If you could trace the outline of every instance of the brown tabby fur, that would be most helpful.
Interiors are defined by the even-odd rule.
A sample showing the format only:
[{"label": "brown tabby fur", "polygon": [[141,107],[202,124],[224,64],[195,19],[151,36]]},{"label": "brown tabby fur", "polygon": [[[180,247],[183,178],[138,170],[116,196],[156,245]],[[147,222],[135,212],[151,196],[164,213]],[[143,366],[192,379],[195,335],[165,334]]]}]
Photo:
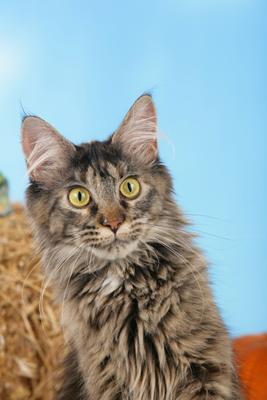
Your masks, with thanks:
[{"label": "brown tabby fur", "polygon": [[[75,146],[63,138],[47,122],[35,117],[27,117],[23,124],[23,146],[30,173],[31,183],[27,192],[27,206],[42,254],[44,273],[55,288],[57,300],[62,303],[62,322],[65,334],[73,349],[66,361],[65,380],[58,396],[58,400],[236,400],[241,398],[234,369],[231,343],[212,296],[206,270],[206,262],[187,229],[187,224],[174,200],[170,175],[158,158],[156,143],[156,120],[155,111],[151,98],[146,95],[138,99],[115,134],[105,142],[96,142]],[[119,196],[118,185],[126,176],[134,176],[139,179],[142,189],[139,198],[129,201]],[[88,206],[78,210],[71,206],[67,198],[68,189],[77,185],[88,188],[92,198]],[[119,243],[106,237],[111,234],[109,228],[103,225],[104,217],[123,218]],[[45,144],[38,143],[45,138]]]}]

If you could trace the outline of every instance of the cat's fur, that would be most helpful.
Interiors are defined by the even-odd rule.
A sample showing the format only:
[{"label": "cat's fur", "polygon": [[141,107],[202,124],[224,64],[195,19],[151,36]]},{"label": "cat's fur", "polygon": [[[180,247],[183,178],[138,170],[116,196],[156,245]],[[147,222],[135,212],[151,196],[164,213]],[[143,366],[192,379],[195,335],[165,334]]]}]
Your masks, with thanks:
[{"label": "cat's fur", "polygon": [[[66,371],[64,383],[58,396],[59,400],[209,400],[236,400],[241,398],[237,383],[230,340],[213,299],[206,271],[206,262],[186,228],[187,224],[174,200],[170,175],[158,157],[156,136],[157,128],[155,108],[150,96],[146,95],[140,97],[132,107],[119,128],[107,141],[86,143],[76,147],[60,135],[46,122],[36,117],[26,117],[23,122],[22,140],[31,182],[27,192],[27,206],[42,254],[42,262],[45,274],[54,286],[57,300],[62,303],[62,318],[64,330],[72,348],[66,363]],[[92,198],[88,206],[76,210],[68,201],[68,189],[76,185],[81,185],[89,190]],[[127,176],[138,177],[142,187],[140,196],[133,200],[122,198],[119,193],[119,183]],[[114,233],[102,222],[107,218],[124,220],[117,232],[118,241],[114,242]]]}]

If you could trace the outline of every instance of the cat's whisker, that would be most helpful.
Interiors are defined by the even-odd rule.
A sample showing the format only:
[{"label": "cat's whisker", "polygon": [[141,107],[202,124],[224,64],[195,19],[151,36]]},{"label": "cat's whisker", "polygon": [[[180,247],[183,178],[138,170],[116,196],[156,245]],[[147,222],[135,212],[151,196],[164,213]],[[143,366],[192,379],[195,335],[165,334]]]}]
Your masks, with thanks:
[{"label": "cat's whisker", "polygon": [[92,275],[96,277],[95,273],[96,272],[90,269],[92,258],[94,246],[91,247],[93,248],[88,248],[88,257],[90,253],[89,263],[88,261],[87,266],[87,268],[86,268],[89,274],[94,274]]},{"label": "cat's whisker", "polygon": [[154,230],[155,231],[163,235],[164,238],[175,244],[179,244],[184,248],[191,251],[191,252],[196,254],[197,253],[193,246],[188,244],[187,241],[182,239],[181,234],[183,232],[179,232],[179,230],[175,231],[169,228],[162,225],[158,225],[150,223],[146,224],[149,225],[152,229],[152,235]]},{"label": "cat's whisker", "polygon": [[[70,258],[74,255],[77,250],[75,247],[70,254],[62,260],[62,262],[56,266],[56,268],[51,272],[48,275],[44,281],[42,285],[39,301],[39,310],[41,321],[42,328],[45,333],[45,327],[44,329],[43,321],[45,316],[44,307],[44,294],[49,284],[53,281],[54,281],[55,277],[60,270]],[[52,256],[53,252],[52,252],[51,257],[52,259]]]},{"label": "cat's whisker", "polygon": [[22,305],[26,310],[26,304],[24,294],[25,288],[27,281],[30,277],[34,270],[38,267],[39,267],[39,263],[36,261],[34,264],[34,265],[27,274],[24,280],[23,280],[21,296]]},{"label": "cat's whisker", "polygon": [[64,292],[63,297],[61,309],[61,325],[64,331],[64,307],[67,293],[71,278],[76,267],[83,249],[81,244],[78,249],[76,260],[74,262],[71,268],[67,282]]}]

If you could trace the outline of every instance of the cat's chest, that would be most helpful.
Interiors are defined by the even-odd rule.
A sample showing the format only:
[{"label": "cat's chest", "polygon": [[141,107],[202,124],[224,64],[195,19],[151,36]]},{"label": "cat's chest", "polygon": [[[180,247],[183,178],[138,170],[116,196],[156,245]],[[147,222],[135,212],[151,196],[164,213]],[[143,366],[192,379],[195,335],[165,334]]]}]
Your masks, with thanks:
[{"label": "cat's chest", "polygon": [[87,284],[72,303],[71,310],[73,317],[84,330],[93,331],[96,339],[111,337],[116,341],[126,326],[131,330],[136,323],[142,326],[145,332],[150,333],[156,329],[160,321],[169,311],[171,304],[171,288],[168,284],[153,280],[146,274],[139,274],[124,276],[113,271],[109,271],[106,275]]},{"label": "cat's chest", "polygon": [[[138,356],[140,360],[145,360],[143,373],[148,379],[153,368],[155,369],[159,362],[166,363],[167,353],[172,351],[168,346],[169,338],[164,324],[160,324],[170,311],[168,322],[173,325],[172,318],[175,318],[171,309],[173,298],[167,286],[140,279],[123,279],[118,275],[109,273],[100,282],[90,282],[83,290],[79,298],[71,304],[72,318],[70,322],[71,335],[79,354],[80,364],[88,381],[88,390],[93,398],[101,398],[98,388],[107,383],[99,381],[99,386],[95,385],[95,382],[110,374],[120,386],[119,390],[126,385],[133,385],[128,379],[133,378],[133,383],[139,376],[139,369],[135,371],[133,366]],[[169,365],[173,372],[176,368],[176,365]],[[150,364],[153,359],[158,360],[154,365]],[[149,393],[145,393],[145,398],[149,398]],[[125,399],[130,399],[127,393]]]}]

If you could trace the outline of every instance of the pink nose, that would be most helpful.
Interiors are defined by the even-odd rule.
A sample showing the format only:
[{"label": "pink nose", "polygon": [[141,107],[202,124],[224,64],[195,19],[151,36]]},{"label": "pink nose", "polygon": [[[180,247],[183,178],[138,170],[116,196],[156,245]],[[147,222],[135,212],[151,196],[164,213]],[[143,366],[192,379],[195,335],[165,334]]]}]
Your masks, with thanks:
[{"label": "pink nose", "polygon": [[121,216],[114,218],[104,218],[102,225],[109,227],[114,233],[118,230],[119,226],[124,222],[124,218]]}]

